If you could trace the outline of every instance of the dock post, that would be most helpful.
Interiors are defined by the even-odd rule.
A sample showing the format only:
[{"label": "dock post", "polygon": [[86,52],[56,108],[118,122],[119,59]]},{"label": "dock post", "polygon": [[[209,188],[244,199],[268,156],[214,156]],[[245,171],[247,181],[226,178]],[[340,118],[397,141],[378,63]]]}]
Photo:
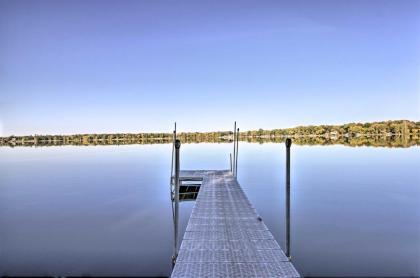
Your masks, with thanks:
[{"label": "dock post", "polygon": [[235,177],[237,177],[237,170],[238,154],[239,138],[239,128],[237,128],[236,137],[236,151],[235,166]]},{"label": "dock post", "polygon": [[174,165],[174,160],[175,144],[176,136],[176,132],[174,129],[173,134],[173,138],[172,151],[171,168],[171,172],[170,181],[171,189],[172,191],[172,187],[174,183],[173,179],[174,179],[173,173]]},{"label": "dock post", "polygon": [[174,251],[172,260],[174,264],[176,260],[178,253],[178,232],[179,210],[179,185],[180,163],[180,148],[181,144],[180,140],[176,139],[175,142],[175,188],[174,199],[175,205],[174,214],[175,218],[174,235]]},{"label": "dock post", "polygon": [[233,176],[236,176],[235,171],[235,166],[236,150],[236,120],[234,123],[233,141],[234,148],[233,153]]},{"label": "dock post", "polygon": [[174,159],[174,151],[175,147],[176,133],[176,122],[174,123],[173,138],[172,152],[171,169],[170,183],[171,189],[171,193],[172,191],[173,179],[173,175]]},{"label": "dock post", "polygon": [[290,149],[292,144],[292,140],[289,138],[287,138],[285,143],[286,147],[286,203],[286,248],[285,252],[287,257],[291,260],[290,249]]}]

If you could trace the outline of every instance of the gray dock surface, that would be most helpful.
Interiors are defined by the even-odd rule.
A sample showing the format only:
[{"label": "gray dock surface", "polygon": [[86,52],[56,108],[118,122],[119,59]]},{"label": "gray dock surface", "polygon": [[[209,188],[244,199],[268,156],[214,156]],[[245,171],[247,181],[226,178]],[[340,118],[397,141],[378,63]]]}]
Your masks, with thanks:
[{"label": "gray dock surface", "polygon": [[258,215],[241,188],[237,181],[232,175],[230,171],[199,171],[181,171],[181,176],[196,177],[202,177],[203,181],[194,207],[191,214],[180,248],[178,256],[171,277],[301,277],[285,255],[271,233]]}]

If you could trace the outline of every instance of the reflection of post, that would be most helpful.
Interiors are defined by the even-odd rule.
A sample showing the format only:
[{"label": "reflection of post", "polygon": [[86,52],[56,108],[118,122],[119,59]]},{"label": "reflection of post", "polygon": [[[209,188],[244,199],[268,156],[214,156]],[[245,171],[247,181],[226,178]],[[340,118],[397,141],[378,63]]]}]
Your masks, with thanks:
[{"label": "reflection of post", "polygon": [[286,203],[286,254],[290,261],[291,258],[290,251],[290,149],[292,142],[291,138],[287,138],[286,141]]},{"label": "reflection of post", "polygon": [[230,170],[231,174],[233,170],[232,159],[232,153],[230,153]]},{"label": "reflection of post", "polygon": [[174,251],[172,261],[173,259],[173,263],[175,263],[178,253],[178,232],[179,210],[179,183],[180,161],[180,155],[179,155],[181,143],[178,139],[175,142],[175,180],[174,201],[175,205],[174,212],[174,219],[175,217],[174,224]]}]

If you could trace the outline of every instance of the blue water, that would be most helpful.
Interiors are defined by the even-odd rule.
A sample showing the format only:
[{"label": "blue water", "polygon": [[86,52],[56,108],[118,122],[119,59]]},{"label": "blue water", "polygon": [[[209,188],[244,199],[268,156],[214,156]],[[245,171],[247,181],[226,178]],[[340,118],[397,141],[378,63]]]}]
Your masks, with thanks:
[{"label": "blue water", "polygon": [[[1,147],[0,155],[0,275],[17,275],[166,276],[170,274],[173,245],[173,227],[169,188],[171,145],[132,145],[118,146],[15,148]],[[292,145],[291,206],[291,245],[292,261],[300,273],[307,276],[420,276],[420,147],[406,149],[362,147],[355,148],[340,146],[300,146]],[[257,144],[241,143],[239,147],[238,178],[248,197],[278,241],[284,248],[284,205],[285,153],[284,144]],[[228,169],[230,153],[234,147],[230,144],[184,144],[181,148],[181,169]],[[194,202],[182,202],[181,207],[180,224],[181,236],[185,228]]]}]

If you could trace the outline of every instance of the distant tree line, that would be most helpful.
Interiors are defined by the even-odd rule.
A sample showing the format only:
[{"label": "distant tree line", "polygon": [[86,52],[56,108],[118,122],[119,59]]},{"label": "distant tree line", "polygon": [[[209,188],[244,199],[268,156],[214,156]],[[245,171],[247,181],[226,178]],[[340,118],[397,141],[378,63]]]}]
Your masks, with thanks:
[{"label": "distant tree line", "polygon": [[[288,137],[292,137],[295,144],[306,145],[322,145],[341,144],[351,146],[373,146],[396,147],[407,147],[415,145],[420,145],[420,122],[416,122],[405,120],[391,121],[367,123],[351,123],[343,125],[334,125],[300,126],[292,128],[267,130],[262,129],[250,131],[240,132],[239,139],[242,141],[261,143],[270,142],[282,142]],[[0,146],[48,146],[71,145],[116,145],[139,144],[162,144],[171,143],[173,139],[173,133],[119,133],[115,134],[86,134],[64,135],[40,135],[0,137]],[[176,137],[184,143],[217,143],[232,142],[233,138],[233,131],[218,131],[216,132],[186,132],[178,133]]]},{"label": "distant tree line", "polygon": [[292,128],[267,130],[260,129],[253,131],[249,131],[241,133],[242,136],[251,137],[266,137],[297,136],[315,136],[338,137],[342,136],[353,137],[363,135],[383,135],[387,136],[396,135],[405,135],[420,136],[420,122],[416,122],[405,120],[399,120],[395,121],[389,121],[365,123],[350,123],[342,125],[328,125],[300,126]]}]

